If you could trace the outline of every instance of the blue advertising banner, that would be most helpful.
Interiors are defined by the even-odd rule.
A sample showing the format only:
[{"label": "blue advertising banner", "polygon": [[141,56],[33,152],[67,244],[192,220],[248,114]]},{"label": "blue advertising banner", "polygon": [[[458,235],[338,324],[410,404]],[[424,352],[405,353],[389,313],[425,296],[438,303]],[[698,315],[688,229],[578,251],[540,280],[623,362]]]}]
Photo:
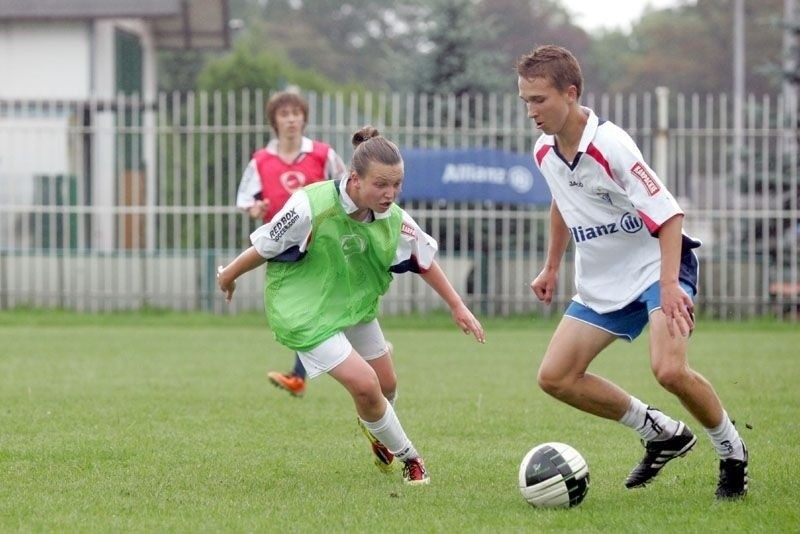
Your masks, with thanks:
[{"label": "blue advertising banner", "polygon": [[551,198],[547,184],[533,162],[532,155],[524,155],[489,149],[401,149],[405,165],[405,175],[400,200],[441,200],[488,201],[535,205],[549,205]]}]

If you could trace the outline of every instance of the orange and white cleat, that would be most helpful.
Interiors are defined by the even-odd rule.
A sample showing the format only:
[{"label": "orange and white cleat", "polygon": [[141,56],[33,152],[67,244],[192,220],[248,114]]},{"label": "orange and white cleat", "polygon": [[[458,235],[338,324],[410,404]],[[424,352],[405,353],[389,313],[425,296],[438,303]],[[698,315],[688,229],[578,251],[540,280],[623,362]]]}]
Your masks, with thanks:
[{"label": "orange and white cleat", "polygon": [[305,380],[301,377],[293,373],[285,374],[273,371],[270,371],[267,376],[271,383],[277,387],[286,391],[291,395],[297,397],[301,397],[305,394],[306,385]]}]

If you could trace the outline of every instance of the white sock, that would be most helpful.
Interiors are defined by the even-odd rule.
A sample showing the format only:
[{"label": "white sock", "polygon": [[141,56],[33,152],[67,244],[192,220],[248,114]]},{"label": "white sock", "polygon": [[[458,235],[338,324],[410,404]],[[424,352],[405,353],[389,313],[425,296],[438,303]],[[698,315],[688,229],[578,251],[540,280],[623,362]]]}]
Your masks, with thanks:
[{"label": "white sock", "polygon": [[629,408],[619,421],[622,424],[637,431],[641,437],[646,442],[655,441],[667,439],[676,433],[678,426],[678,422],[669,417],[662,412],[646,405],[636,397],[631,396]]},{"label": "white sock", "polygon": [[704,428],[712,442],[720,459],[731,459],[744,460],[744,448],[742,440],[736,428],[732,423],[728,416],[727,412],[723,411],[723,418],[721,424],[714,428]]},{"label": "white sock", "polygon": [[390,402],[387,402],[385,414],[377,421],[373,422],[362,421],[367,429],[396,457],[401,461],[418,457],[419,455],[414,446],[408,438],[399,421]]}]

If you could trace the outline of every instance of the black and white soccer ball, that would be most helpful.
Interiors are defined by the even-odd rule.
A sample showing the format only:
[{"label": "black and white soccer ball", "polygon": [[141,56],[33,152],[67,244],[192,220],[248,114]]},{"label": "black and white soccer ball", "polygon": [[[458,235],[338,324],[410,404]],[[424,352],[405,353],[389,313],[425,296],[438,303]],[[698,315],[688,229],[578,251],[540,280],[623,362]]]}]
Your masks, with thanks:
[{"label": "black and white soccer ball", "polygon": [[524,499],[534,507],[547,508],[575,507],[584,500],[589,488],[589,467],[582,455],[571,446],[556,441],[538,445],[530,450],[524,457],[519,468],[519,487]]}]

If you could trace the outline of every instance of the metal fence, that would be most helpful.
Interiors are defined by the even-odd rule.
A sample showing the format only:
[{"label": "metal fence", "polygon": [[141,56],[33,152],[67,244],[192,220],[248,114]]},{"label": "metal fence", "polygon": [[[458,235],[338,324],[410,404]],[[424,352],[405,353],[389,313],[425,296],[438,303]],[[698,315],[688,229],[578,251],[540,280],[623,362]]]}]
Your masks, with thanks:
[{"label": "metal fence", "polygon": [[[113,101],[0,101],[0,309],[35,307],[99,311],[157,308],[235,312],[262,308],[263,271],[246,274],[232,306],[224,303],[214,286],[214,269],[248,245],[247,235],[255,226],[233,207],[238,180],[252,152],[266,143],[272,134],[265,118],[265,93],[161,94],[155,102],[141,102],[137,96],[121,96]],[[725,95],[673,95],[662,89],[652,94],[587,96],[585,104],[630,132],[646,158],[679,199],[687,213],[686,230],[702,239],[699,311],[712,317],[738,318],[767,315],[796,320],[800,309],[798,187],[798,105],[781,97],[751,97],[737,104]],[[440,263],[469,305],[484,315],[560,312],[572,294],[571,253],[565,260],[555,306],[545,307],[534,299],[528,286],[544,260],[548,220],[547,207],[452,201],[401,203],[441,244]],[[329,142],[347,161],[351,134],[365,124],[373,124],[401,147],[490,148],[516,153],[530,153],[536,135],[516,95],[432,96],[409,94],[310,94],[309,136]],[[442,307],[436,295],[415,275],[400,275],[383,302],[384,313],[406,313]],[[407,176],[406,180],[430,180],[429,176]]]}]

